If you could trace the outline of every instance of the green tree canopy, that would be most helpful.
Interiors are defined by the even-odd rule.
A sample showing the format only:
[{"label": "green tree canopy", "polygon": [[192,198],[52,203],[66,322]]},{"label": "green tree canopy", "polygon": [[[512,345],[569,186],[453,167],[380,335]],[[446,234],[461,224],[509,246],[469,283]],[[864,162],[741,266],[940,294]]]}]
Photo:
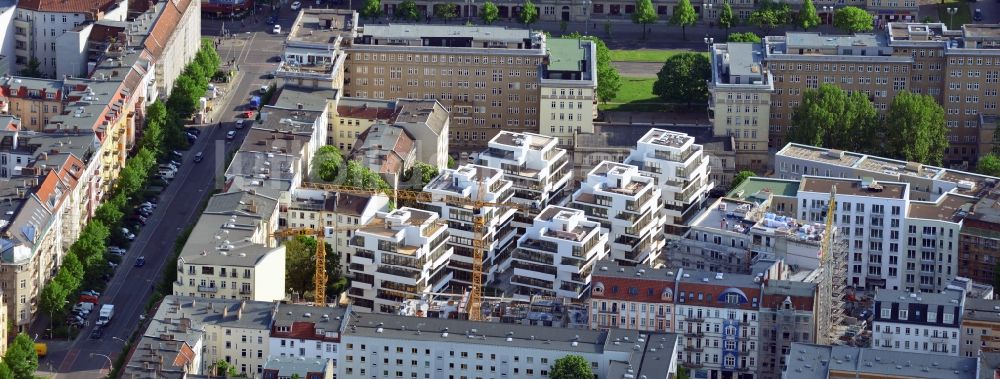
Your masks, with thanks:
[{"label": "green tree canopy", "polygon": [[549,379],[590,379],[594,377],[590,363],[584,357],[577,355],[568,355],[555,361],[549,372]]},{"label": "green tree canopy", "polygon": [[344,159],[340,151],[335,147],[328,144],[317,149],[312,162],[313,172],[313,176],[328,182],[334,181],[340,172],[340,168],[344,166]]},{"label": "green tree canopy", "polygon": [[718,18],[718,22],[720,26],[726,29],[726,33],[729,34],[729,29],[733,26],[735,19],[734,13],[731,6],[728,2],[725,2],[722,7],[719,14]]},{"label": "green tree canopy", "polygon": [[237,376],[237,372],[235,367],[224,360],[220,359],[213,364],[214,371],[214,375],[220,376],[224,376],[230,378]]},{"label": "green tree canopy", "polygon": [[446,21],[449,21],[456,18],[458,15],[458,6],[454,3],[445,3],[441,4],[437,4],[434,9],[435,16]]},{"label": "green tree canopy", "polygon": [[673,103],[684,103],[689,106],[693,103],[703,103],[707,101],[708,97],[707,81],[711,74],[710,62],[707,56],[697,53],[681,53],[669,57],[657,75],[653,88],[653,92],[666,102]]},{"label": "green tree canopy", "polygon": [[496,21],[499,17],[499,10],[495,3],[491,1],[486,1],[482,6],[480,10],[480,17],[483,22],[488,25]]},{"label": "green tree canopy", "polygon": [[363,17],[370,19],[374,19],[382,15],[381,0],[366,0],[363,8],[360,13]]},{"label": "green tree canopy", "polygon": [[744,182],[748,178],[758,176],[752,171],[744,170],[737,173],[732,181],[730,185],[730,190],[734,189]]},{"label": "green tree canopy", "polygon": [[435,177],[439,174],[438,168],[432,165],[422,162],[416,162],[407,172],[406,178],[413,183],[418,184],[422,187],[430,182]]},{"label": "green tree canopy", "polygon": [[5,363],[1,361],[0,362],[0,379],[14,379],[14,374],[10,367]]},{"label": "green tree canopy", "polygon": [[115,204],[112,198],[100,205],[95,212],[95,217],[105,223],[105,224],[112,225],[118,224],[124,216],[120,206],[124,204]]},{"label": "green tree canopy", "polygon": [[176,80],[172,91],[167,101],[167,107],[173,113],[183,119],[190,117],[198,106],[198,101],[202,93],[194,79],[186,75],[180,75]]},{"label": "green tree canopy", "polygon": [[977,172],[984,175],[995,176],[1000,176],[1000,156],[994,153],[990,153],[980,157],[980,158],[977,164],[976,169]]},{"label": "green tree canopy", "polygon": [[695,24],[697,21],[698,17],[690,1],[691,0],[679,0],[674,9],[674,12],[668,22],[673,25],[677,25],[682,27],[682,36],[686,41],[686,27]]},{"label": "green tree canopy", "polygon": [[758,26],[763,30],[766,36],[776,27],[788,24],[790,22],[791,10],[787,3],[775,3],[768,0],[763,0],[760,4],[750,15],[749,19],[749,23]]},{"label": "green tree canopy", "polygon": [[936,165],[941,165],[945,151],[949,144],[947,139],[948,131],[945,122],[945,114],[943,109],[931,96],[912,93],[908,91],[902,91],[896,95],[889,107],[886,117],[886,124],[884,140],[885,144],[884,149],[889,156],[910,161]]},{"label": "green tree canopy", "polygon": [[729,33],[727,40],[729,42],[740,42],[761,43],[761,37],[756,34],[752,32],[745,32],[741,33],[739,32]]},{"label": "green tree canopy", "polygon": [[821,20],[817,12],[812,0],[805,0],[799,11],[797,19],[797,25],[805,30],[808,30],[820,24]]},{"label": "green tree canopy", "polygon": [[643,34],[642,38],[645,39],[647,34],[648,24],[654,23],[659,19],[651,0],[635,0],[635,11],[632,15],[632,20],[634,23],[642,25],[643,30]]},{"label": "green tree canopy", "polygon": [[40,78],[44,76],[40,70],[41,63],[36,57],[31,57],[26,64],[23,69],[19,71],[19,75],[29,77]]},{"label": "green tree canopy", "polygon": [[847,93],[835,85],[824,84],[815,90],[809,89],[803,94],[801,103],[793,109],[791,127],[787,135],[788,141],[798,143],[816,146],[869,153],[879,154],[876,134],[878,114],[870,100],[862,92]]},{"label": "green tree canopy", "polygon": [[535,23],[538,19],[539,15],[537,6],[530,0],[525,0],[522,5],[521,10],[518,16],[519,21],[523,24],[530,28],[531,24]]},{"label": "green tree canopy", "polygon": [[597,59],[598,86],[596,92],[598,100],[606,103],[616,97],[621,85],[621,77],[611,60],[611,56],[610,51],[602,40],[594,36],[581,36],[577,33],[565,38],[575,38],[589,40],[596,44]]},{"label": "green tree canopy", "polygon": [[873,30],[873,16],[866,11],[860,8],[852,6],[847,6],[835,11],[833,22],[835,27],[845,32],[850,33],[869,32]]},{"label": "green tree canopy", "polygon": [[34,346],[34,341],[26,334],[22,332],[9,344],[8,349],[3,358],[3,362],[8,366],[13,373],[14,379],[34,379],[34,374],[38,366],[38,358]]},{"label": "green tree canopy", "polygon": [[[286,249],[286,284],[289,290],[304,296],[314,292],[314,281],[317,240],[313,237],[307,236],[297,236],[284,242]],[[342,292],[344,288],[336,288],[335,284],[341,276],[340,253],[335,251],[328,243],[324,245],[326,253],[326,265],[328,281],[327,285],[328,293],[332,294]]]},{"label": "green tree canopy", "polygon": [[[65,254],[62,265],[60,268],[60,274],[57,274],[57,279],[63,282],[64,286],[75,289],[79,287],[80,282],[84,275],[84,268],[79,258],[74,254]],[[64,271],[69,278],[62,278],[62,274]]]},{"label": "green tree canopy", "polygon": [[415,22],[420,21],[421,17],[419,10],[414,0],[404,0],[396,7],[395,16],[401,19]]},{"label": "green tree canopy", "polygon": [[49,315],[50,319],[54,319],[56,315],[61,313],[65,310],[67,302],[66,298],[70,293],[70,289],[66,288],[60,281],[52,280],[44,286],[40,296],[40,306],[42,311]]}]

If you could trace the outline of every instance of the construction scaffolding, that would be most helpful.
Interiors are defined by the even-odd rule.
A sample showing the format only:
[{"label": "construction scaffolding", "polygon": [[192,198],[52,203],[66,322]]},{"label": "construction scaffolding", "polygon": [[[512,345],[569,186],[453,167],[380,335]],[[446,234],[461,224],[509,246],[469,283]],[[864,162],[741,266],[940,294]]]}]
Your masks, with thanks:
[{"label": "construction scaffolding", "polygon": [[825,232],[822,240],[820,261],[821,277],[818,284],[817,318],[817,344],[829,345],[835,343],[845,334],[845,308],[847,261],[849,252],[848,243],[839,233],[833,222],[836,216],[837,205],[836,200],[836,187],[832,187],[825,217]]}]

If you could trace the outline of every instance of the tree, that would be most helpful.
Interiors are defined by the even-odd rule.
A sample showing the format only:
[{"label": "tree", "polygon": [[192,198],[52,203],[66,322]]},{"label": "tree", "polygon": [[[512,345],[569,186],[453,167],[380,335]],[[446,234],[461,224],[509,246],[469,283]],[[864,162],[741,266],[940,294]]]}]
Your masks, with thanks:
[{"label": "tree", "polygon": [[8,347],[7,351],[3,358],[3,362],[8,366],[13,373],[14,379],[34,379],[34,373],[37,369],[38,365],[38,358],[34,346],[34,341],[26,334],[21,332]]},{"label": "tree", "polygon": [[592,41],[596,45],[597,57],[597,63],[598,85],[596,92],[599,101],[607,102],[615,98],[621,86],[621,79],[619,73],[612,63],[610,51],[602,40],[594,36],[581,36],[574,34],[564,38],[574,38]]},{"label": "tree", "polygon": [[739,32],[735,32],[729,34],[727,38],[727,42],[738,42],[761,43],[761,37],[756,34],[752,32],[745,32],[741,33]]},{"label": "tree", "polygon": [[1,361],[0,362],[0,379],[14,379],[14,374],[10,367],[5,363]]},{"label": "tree", "polygon": [[124,216],[119,204],[115,204],[115,202],[109,200],[99,206],[95,212],[95,217],[106,224],[111,225],[118,224]]},{"label": "tree", "polygon": [[530,29],[531,24],[537,21],[539,16],[537,6],[530,0],[526,0],[523,4],[520,12],[518,16],[519,21],[524,24]]},{"label": "tree", "polygon": [[556,360],[549,373],[549,378],[554,379],[589,379],[594,377],[590,362],[581,356],[577,355],[568,355],[564,357]]},{"label": "tree", "polygon": [[643,31],[642,39],[645,39],[647,34],[648,24],[654,23],[659,19],[651,0],[635,0],[635,10],[632,16],[632,20],[634,23],[642,25]]},{"label": "tree", "polygon": [[396,9],[396,17],[401,19],[415,22],[420,21],[421,17],[420,13],[414,0],[403,0]]},{"label": "tree", "polygon": [[835,27],[845,32],[849,33],[868,32],[873,30],[873,17],[866,11],[860,8],[852,6],[848,6],[839,9],[835,12],[833,22]]},{"label": "tree", "polygon": [[829,148],[879,154],[881,152],[877,142],[877,127],[878,114],[870,100],[861,92],[848,93],[834,85],[824,84],[815,90],[808,90],[803,94],[801,103],[793,109],[791,127],[787,135],[788,141],[798,143]]},{"label": "tree", "polygon": [[452,156],[449,155],[448,157],[447,166],[449,169],[453,169],[457,168],[457,164],[455,160]]},{"label": "tree", "polygon": [[237,376],[237,372],[235,366],[231,365],[224,360],[220,359],[213,364],[214,371],[214,375],[223,376],[229,378]]},{"label": "tree", "polygon": [[340,169],[344,164],[344,159],[340,152],[336,147],[330,145],[326,145],[321,147],[317,150],[313,159],[313,176],[328,182],[335,180],[338,174]]},{"label": "tree", "polygon": [[382,14],[381,0],[366,0],[365,4],[360,13],[362,17],[368,18],[373,20]]},{"label": "tree", "polygon": [[419,181],[419,183],[414,183],[422,186],[427,184],[435,177],[439,174],[438,168],[432,165],[421,162],[416,162],[407,172],[405,176],[409,180]]},{"label": "tree", "polygon": [[726,28],[726,33],[729,34],[729,29],[733,26],[735,17],[732,8],[728,2],[725,2],[723,5],[718,17],[718,22],[720,26]]},{"label": "tree", "polygon": [[162,151],[162,146],[164,135],[164,129],[167,125],[168,119],[167,109],[162,101],[157,100],[148,106],[146,110],[145,126],[142,131],[142,139],[140,142],[140,148],[144,148],[152,151],[155,155],[159,155]]},{"label": "tree", "polygon": [[[56,278],[61,281],[65,287],[74,289],[78,288],[81,281],[84,275],[84,268],[79,258],[74,254],[66,254],[63,258],[63,262],[59,273]],[[70,278],[62,278],[63,273]],[[75,282],[70,283],[70,279],[75,280]]]},{"label": "tree", "polygon": [[456,3],[445,3],[443,4],[438,4],[435,8],[435,16],[442,19],[446,21],[450,21],[458,16],[458,11]]},{"label": "tree", "polygon": [[908,91],[902,91],[896,95],[889,107],[886,117],[885,140],[884,150],[891,156],[900,159],[928,164],[940,165],[943,159],[944,153],[948,146],[948,130],[945,123],[944,109],[930,96],[912,93]]},{"label": "tree", "polygon": [[711,66],[707,56],[697,53],[683,53],[670,56],[657,75],[657,79],[653,87],[653,92],[666,102],[673,103],[685,103],[689,106],[693,103],[705,103],[708,99],[707,81],[711,74]]},{"label": "tree", "polygon": [[40,295],[40,304],[41,310],[49,315],[50,321],[50,325],[55,316],[63,312],[67,303],[66,299],[70,292],[63,284],[58,281],[52,280],[44,287]]},{"label": "tree", "polygon": [[978,162],[976,167],[976,171],[981,174],[991,176],[1000,176],[1000,157],[996,154],[992,153],[988,153],[980,158]]},{"label": "tree", "polygon": [[797,26],[801,27],[805,30],[808,30],[820,24],[821,20],[817,12],[812,0],[805,0],[799,11],[797,19]]},{"label": "tree", "polygon": [[768,35],[772,30],[778,26],[784,25],[789,23],[789,17],[791,13],[790,7],[786,4],[782,3],[775,3],[768,0],[764,0],[757,9],[752,12],[749,18],[749,23],[759,27]]},{"label": "tree", "polygon": [[197,83],[187,75],[180,75],[176,80],[172,91],[167,101],[167,106],[173,114],[177,115],[180,119],[185,119],[191,116],[198,105],[198,101],[202,93],[197,86]]},{"label": "tree", "polygon": [[40,62],[36,57],[31,57],[23,69],[19,73],[20,76],[40,78],[44,75],[42,73],[40,70]]},{"label": "tree", "polygon": [[486,24],[489,25],[496,21],[499,17],[499,11],[497,6],[492,1],[486,1],[481,8],[480,15],[481,20]]},{"label": "tree", "polygon": [[690,1],[691,0],[679,0],[678,5],[674,7],[674,12],[669,21],[670,24],[674,25],[678,25],[682,27],[682,36],[686,41],[686,26],[693,25],[697,22],[697,15]]},{"label": "tree", "polygon": [[756,177],[757,175],[752,171],[744,170],[737,173],[734,177],[730,185],[730,190],[737,188],[741,184],[747,179],[751,177]]},{"label": "tree", "polygon": [[286,253],[286,285],[291,292],[303,295],[307,292],[312,292],[314,285],[315,256],[316,242],[315,238],[304,236],[298,236],[284,242]]}]

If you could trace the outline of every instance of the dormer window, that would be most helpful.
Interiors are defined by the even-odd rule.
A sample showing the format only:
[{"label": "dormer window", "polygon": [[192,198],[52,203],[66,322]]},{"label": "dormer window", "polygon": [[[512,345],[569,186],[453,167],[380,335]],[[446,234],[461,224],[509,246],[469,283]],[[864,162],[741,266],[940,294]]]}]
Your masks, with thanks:
[{"label": "dormer window", "polygon": [[594,294],[603,295],[604,293],[605,288],[602,282],[598,282],[594,284],[593,292]]}]

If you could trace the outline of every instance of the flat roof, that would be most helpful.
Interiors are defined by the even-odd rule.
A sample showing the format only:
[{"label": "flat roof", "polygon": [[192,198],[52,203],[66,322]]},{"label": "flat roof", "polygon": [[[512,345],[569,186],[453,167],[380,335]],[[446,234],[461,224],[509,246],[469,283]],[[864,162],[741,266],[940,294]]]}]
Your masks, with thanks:
[{"label": "flat roof", "polygon": [[584,46],[583,40],[557,38],[547,39],[546,46],[549,56],[547,68],[550,71],[585,71],[584,63],[587,58],[587,50]]},{"label": "flat roof", "polygon": [[763,75],[761,62],[763,52],[762,45],[755,43],[728,43],[729,59],[729,71],[730,75],[746,76]]},{"label": "flat roof", "polygon": [[790,48],[789,50],[800,48],[826,48],[849,47],[866,47],[885,46],[885,38],[880,34],[832,35],[819,33],[807,32],[786,32],[786,45]]},{"label": "flat roof", "polygon": [[757,223],[752,220],[745,220],[743,215],[758,207],[757,205],[744,201],[724,197],[719,199],[709,207],[702,210],[701,214],[695,217],[690,223],[690,227],[698,227],[718,230],[732,233],[749,234],[751,227]]},{"label": "flat roof", "polygon": [[475,41],[489,41],[520,42],[531,39],[532,31],[528,29],[512,28],[497,26],[480,26],[419,24],[395,24],[391,23],[386,25],[374,24],[365,24],[361,34],[378,38],[410,40],[423,38],[446,37],[471,39]]},{"label": "flat roof", "polygon": [[496,144],[514,147],[525,147],[531,150],[541,150],[555,140],[555,137],[548,136],[532,133],[522,133],[506,131],[500,131],[490,142],[490,144]]},{"label": "flat roof", "polygon": [[341,9],[301,9],[297,17],[295,25],[289,30],[288,40],[295,42],[299,41],[310,43],[335,44],[339,37],[351,38],[357,25],[357,13],[351,10]]},{"label": "flat roof", "polygon": [[754,199],[759,195],[766,194],[785,197],[795,197],[799,189],[800,181],[792,179],[782,179],[762,177],[750,177],[745,180],[727,194],[728,197],[738,198],[747,201]]},{"label": "flat roof", "polygon": [[830,193],[831,189],[836,185],[837,195],[851,195],[858,196],[877,197],[891,199],[906,199],[905,193],[908,185],[894,182],[877,182],[876,184],[882,187],[880,191],[863,188],[861,179],[831,178],[825,177],[805,176],[801,179],[800,191],[820,193]]},{"label": "flat roof", "polygon": [[887,302],[905,304],[917,303],[922,304],[950,306],[959,307],[964,297],[964,291],[954,290],[946,290],[939,293],[917,293],[901,290],[879,289],[875,295],[875,301],[880,302]]},{"label": "flat roof", "polygon": [[824,379],[832,377],[839,377],[845,374],[873,377],[898,377],[932,379],[977,379],[977,359],[973,357],[962,357],[899,351],[879,350],[846,346],[827,346],[792,342],[783,377],[802,379]]},{"label": "flat roof", "polygon": [[982,321],[1000,323],[1000,301],[974,298],[968,298],[965,300],[963,320]]},{"label": "flat roof", "polygon": [[908,217],[913,218],[938,220],[952,222],[958,222],[965,218],[968,213],[976,202],[976,198],[950,193],[946,193],[935,202],[919,202],[915,201],[910,203],[909,208]]},{"label": "flat roof", "polygon": [[286,85],[281,87],[275,103],[273,107],[294,110],[301,104],[303,110],[321,112],[326,110],[328,101],[336,99],[338,94],[338,89],[319,89]]},{"label": "flat roof", "polygon": [[671,131],[663,129],[653,128],[640,138],[639,143],[643,143],[661,146],[666,146],[675,148],[679,148],[688,143],[694,143],[695,138],[684,133],[680,132]]}]

